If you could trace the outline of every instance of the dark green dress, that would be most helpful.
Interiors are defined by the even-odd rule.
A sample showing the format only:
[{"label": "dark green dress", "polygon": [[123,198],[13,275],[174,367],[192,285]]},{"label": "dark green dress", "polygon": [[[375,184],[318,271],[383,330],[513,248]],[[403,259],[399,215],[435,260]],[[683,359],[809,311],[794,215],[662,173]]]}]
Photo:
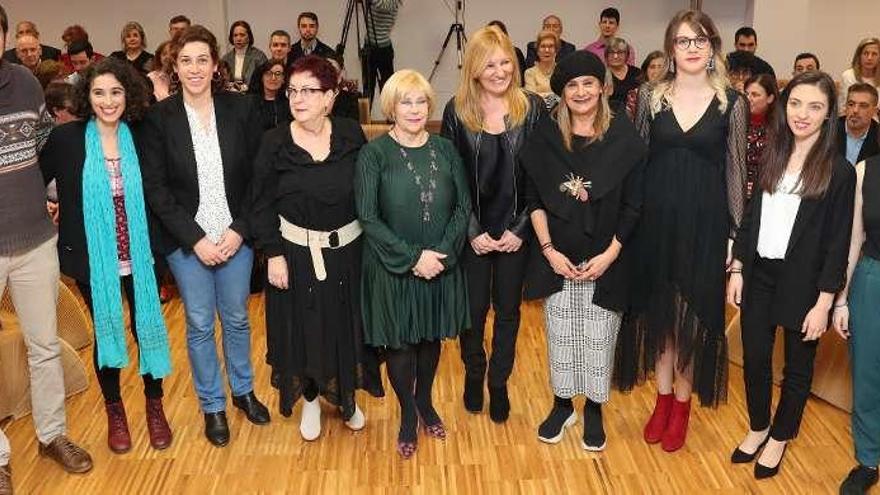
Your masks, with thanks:
[{"label": "dark green dress", "polygon": [[[471,207],[468,188],[460,157],[450,141],[431,134],[427,143],[419,148],[402,147],[387,134],[362,147],[356,168],[355,188],[358,216],[365,233],[366,244],[363,252],[362,285],[362,307],[365,342],[371,346],[397,348],[404,345],[455,337],[470,321],[466,283],[460,262]],[[430,281],[414,276],[412,271],[423,249],[431,249],[447,255],[444,261],[445,271]]]}]

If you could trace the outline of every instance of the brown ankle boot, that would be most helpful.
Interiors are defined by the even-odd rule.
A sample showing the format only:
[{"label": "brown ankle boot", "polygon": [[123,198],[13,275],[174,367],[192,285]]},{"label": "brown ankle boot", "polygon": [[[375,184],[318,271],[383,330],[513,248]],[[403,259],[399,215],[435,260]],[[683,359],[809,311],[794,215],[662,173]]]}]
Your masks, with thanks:
[{"label": "brown ankle boot", "polygon": [[146,402],[146,418],[150,441],[151,446],[155,449],[160,450],[166,449],[171,445],[173,437],[172,431],[168,423],[165,415],[161,398],[148,398]]},{"label": "brown ankle boot", "polygon": [[128,452],[131,448],[132,444],[125,409],[122,401],[106,403],[105,406],[108,422],[108,447],[115,453],[120,454]]},{"label": "brown ankle boot", "polygon": [[662,447],[665,452],[673,452],[679,449],[684,445],[687,433],[690,409],[690,398],[683,402],[674,399],[668,425],[662,437]]},{"label": "brown ankle boot", "polygon": [[659,394],[658,392],[654,410],[651,417],[646,425],[644,429],[644,436],[646,443],[653,444],[660,442],[667,427],[672,406],[674,394]]}]

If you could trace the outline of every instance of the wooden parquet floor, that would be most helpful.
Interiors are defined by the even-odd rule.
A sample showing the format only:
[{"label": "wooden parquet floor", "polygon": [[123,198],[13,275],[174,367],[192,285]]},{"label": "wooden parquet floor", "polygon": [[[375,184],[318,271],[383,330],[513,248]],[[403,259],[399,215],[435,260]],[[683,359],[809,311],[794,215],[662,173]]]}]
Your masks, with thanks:
[{"label": "wooden parquet floor", "polygon": [[[160,453],[151,449],[147,438],[141,380],[132,368],[123,372],[123,392],[134,442],[132,452],[114,456],[106,446],[106,421],[100,392],[93,375],[90,389],[66,402],[70,436],[91,450],[96,468],[86,475],[68,475],[49,461],[39,457],[30,418],[17,421],[6,428],[13,448],[12,467],[18,494],[199,494],[203,493],[382,494],[410,493],[503,494],[511,493],[655,494],[784,494],[837,493],[838,484],[852,466],[852,446],[848,414],[814,398],[809,401],[799,438],[790,446],[779,476],[759,483],[753,479],[751,465],[730,465],[729,454],[747,429],[741,371],[732,365],[729,403],[716,410],[694,407],[686,447],[670,455],[642,441],[642,427],[653,406],[654,390],[649,383],[626,395],[615,393],[604,411],[608,445],[606,452],[595,454],[580,449],[581,420],[557,446],[539,443],[535,430],[551,406],[541,308],[538,304],[525,304],[514,372],[510,384],[512,415],[504,425],[493,424],[486,413],[474,416],[465,411],[460,400],[463,372],[457,342],[445,342],[433,397],[450,435],[444,443],[421,435],[418,453],[409,461],[401,461],[395,452],[398,406],[390,386],[384,400],[358,395],[369,422],[363,432],[350,433],[333,407],[324,406],[322,438],[307,444],[299,437],[299,404],[290,419],[277,414],[277,395],[269,384],[269,367],[264,363],[265,333],[262,296],[251,299],[256,390],[274,413],[270,426],[253,426],[228,403],[232,440],[226,448],[213,448],[202,436],[203,423],[191,382],[185,344],[184,316],[179,298],[164,306],[171,336],[175,372],[165,382],[165,407],[176,438],[171,448]],[[88,347],[82,355],[90,363]]]}]

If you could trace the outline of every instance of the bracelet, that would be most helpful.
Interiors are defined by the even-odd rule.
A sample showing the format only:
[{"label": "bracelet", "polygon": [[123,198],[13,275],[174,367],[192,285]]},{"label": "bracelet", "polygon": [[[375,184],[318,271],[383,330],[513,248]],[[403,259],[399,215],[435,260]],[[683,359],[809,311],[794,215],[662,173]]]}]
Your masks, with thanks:
[{"label": "bracelet", "polygon": [[554,247],[552,243],[553,242],[547,242],[541,245],[541,251],[542,253],[546,251],[546,250]]},{"label": "bracelet", "polygon": [[840,308],[845,307],[848,305],[847,302],[845,302],[841,304],[836,304],[832,307],[836,308]]},{"label": "bracelet", "polygon": [[742,269],[731,269],[730,272],[732,274],[738,273],[742,273]]}]

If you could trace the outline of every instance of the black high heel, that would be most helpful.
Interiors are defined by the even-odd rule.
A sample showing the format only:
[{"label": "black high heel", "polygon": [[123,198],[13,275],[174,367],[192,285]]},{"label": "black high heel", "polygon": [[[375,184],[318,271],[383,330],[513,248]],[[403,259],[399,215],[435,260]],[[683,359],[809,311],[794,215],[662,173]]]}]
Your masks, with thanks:
[{"label": "black high heel", "polygon": [[754,468],[754,475],[756,479],[764,479],[772,477],[778,474],[781,465],[784,458],[785,453],[787,449],[787,441],[785,445],[784,445],[782,454],[776,466],[770,467],[760,464],[760,462],[756,462]]},{"label": "black high heel", "polygon": [[734,450],[731,456],[731,462],[735,464],[748,463],[753,461],[761,450],[766,444],[770,437],[769,430],[764,439],[758,446],[753,453],[747,453],[742,450],[738,447]]}]

